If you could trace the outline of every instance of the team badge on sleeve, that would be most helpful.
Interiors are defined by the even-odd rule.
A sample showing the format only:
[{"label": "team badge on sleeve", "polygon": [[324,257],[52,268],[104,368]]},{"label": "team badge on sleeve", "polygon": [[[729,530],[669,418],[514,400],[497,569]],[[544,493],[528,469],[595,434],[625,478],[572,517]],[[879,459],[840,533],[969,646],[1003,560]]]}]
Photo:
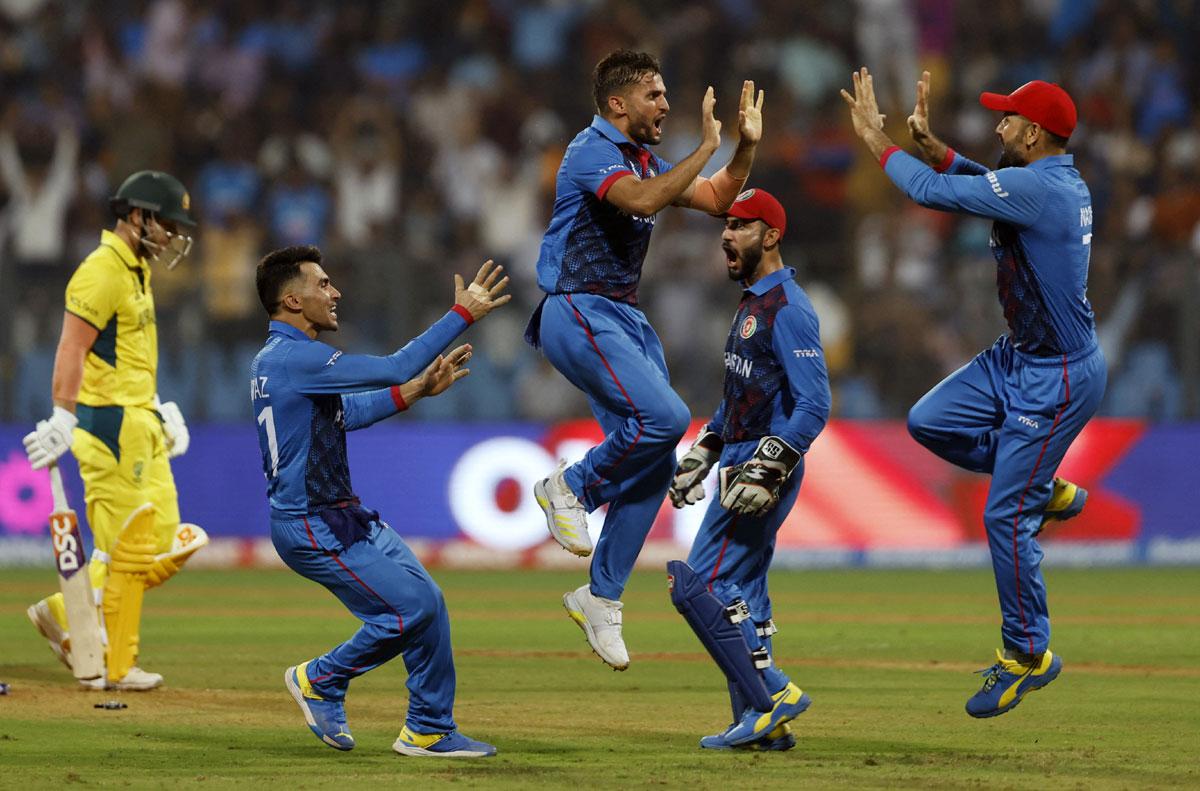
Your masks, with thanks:
[{"label": "team badge on sleeve", "polygon": [[748,315],[742,323],[740,329],[739,334],[742,339],[748,339],[753,336],[757,329],[757,318],[753,315]]}]

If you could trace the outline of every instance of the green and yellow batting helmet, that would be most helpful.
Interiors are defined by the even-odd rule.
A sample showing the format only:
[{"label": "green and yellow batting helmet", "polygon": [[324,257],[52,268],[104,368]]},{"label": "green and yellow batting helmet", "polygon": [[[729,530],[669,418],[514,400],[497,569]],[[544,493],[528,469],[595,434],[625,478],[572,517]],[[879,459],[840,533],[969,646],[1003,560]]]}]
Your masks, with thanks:
[{"label": "green and yellow batting helmet", "polygon": [[188,227],[193,227],[197,224],[190,214],[190,196],[181,181],[163,171],[145,170],[132,174],[124,181],[110,200],[110,207],[117,217],[124,218],[132,208],[139,208],[153,212],[160,217]]}]

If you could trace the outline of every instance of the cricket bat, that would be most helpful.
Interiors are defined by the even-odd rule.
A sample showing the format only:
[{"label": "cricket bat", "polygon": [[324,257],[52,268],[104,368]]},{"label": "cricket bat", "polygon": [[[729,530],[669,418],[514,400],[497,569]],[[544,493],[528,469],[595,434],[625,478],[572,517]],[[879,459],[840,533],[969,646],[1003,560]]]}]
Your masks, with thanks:
[{"label": "cricket bat", "polygon": [[67,500],[61,472],[57,464],[50,464],[50,471],[54,510],[50,517],[51,534],[60,586],[64,599],[67,616],[70,646],[69,652],[73,674],[78,679],[94,679],[104,675],[105,653],[96,606],[76,514],[70,507]]}]

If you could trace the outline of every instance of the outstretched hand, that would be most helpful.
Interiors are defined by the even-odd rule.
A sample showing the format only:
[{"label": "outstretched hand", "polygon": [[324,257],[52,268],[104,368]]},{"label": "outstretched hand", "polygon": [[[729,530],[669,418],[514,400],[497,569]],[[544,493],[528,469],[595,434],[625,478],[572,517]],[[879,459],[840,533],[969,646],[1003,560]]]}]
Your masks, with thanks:
[{"label": "outstretched hand", "polygon": [[854,92],[853,96],[843,88],[840,93],[851,109],[851,118],[856,135],[865,140],[872,131],[879,132],[883,130],[885,116],[880,113],[873,88],[873,79],[865,65],[852,74]]},{"label": "outstretched hand", "polygon": [[438,356],[423,373],[421,377],[419,393],[423,397],[430,397],[438,395],[445,391],[457,381],[469,375],[469,369],[463,367],[470,359],[472,352],[471,344],[464,344],[457,347],[447,354]]},{"label": "outstretched hand", "polygon": [[463,279],[459,274],[454,274],[455,286],[455,302],[469,311],[473,320],[477,320],[511,300],[511,294],[502,294],[509,281],[507,275],[498,280],[503,271],[503,266],[497,265],[490,259],[482,265],[472,283],[465,287]]},{"label": "outstretched hand", "polygon": [[701,124],[703,143],[709,147],[712,151],[716,151],[720,145],[720,132],[723,124],[714,116],[715,100],[715,94],[713,86],[709,86],[702,100],[701,114],[702,112]]},{"label": "outstretched hand", "polygon": [[932,136],[929,118],[928,99],[930,88],[930,71],[923,71],[921,79],[917,82],[917,96],[914,110],[907,120],[907,124],[912,138],[919,144],[928,138]]},{"label": "outstretched hand", "polygon": [[764,99],[764,92],[759,90],[755,101],[755,82],[748,80],[743,83],[739,107],[738,126],[740,139],[738,145],[755,145],[761,140],[763,128],[762,123],[762,110]]}]

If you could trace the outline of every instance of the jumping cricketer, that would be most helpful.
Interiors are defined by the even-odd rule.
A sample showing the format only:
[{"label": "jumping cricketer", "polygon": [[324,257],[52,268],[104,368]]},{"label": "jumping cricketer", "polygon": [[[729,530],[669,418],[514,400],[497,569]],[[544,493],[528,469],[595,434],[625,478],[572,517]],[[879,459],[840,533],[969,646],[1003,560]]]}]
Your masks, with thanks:
[{"label": "jumping cricketer", "polygon": [[1003,114],[996,129],[1002,149],[998,169],[991,170],[950,149],[930,132],[927,106],[928,72],[919,81],[917,104],[907,123],[929,166],[897,148],[884,132],[868,69],[853,74],[854,96],[842,89],[856,131],[895,184],[921,206],[993,219],[990,247],[997,265],[997,287],[1009,332],[925,395],[911,409],[907,422],[911,436],[944,459],[968,470],[992,475],[983,518],[1001,605],[1003,650],[985,674],[984,686],[965,705],[972,717],[999,716],[1019,704],[1026,693],[1046,686],[1060,674],[1063,660],[1049,650],[1050,626],[1038,535],[1046,521],[1070,519],[1083,509],[1088,492],[1054,475],[1068,448],[1099,406],[1107,380],[1106,362],[1097,342],[1093,312],[1085,294],[1093,234],[1091,194],[1064,148],[1077,123],[1076,106],[1063,88],[1040,80],[1029,82],[1009,94],[982,93],[981,105]]},{"label": "jumping cricketer", "polygon": [[704,498],[704,480],[714,465],[719,467],[719,495],[710,502],[686,563],[668,563],[672,600],[727,677],[733,721],[723,732],[700,739],[700,747],[708,749],[788,750],[796,744],[787,723],[808,708],[811,700],[774,663],[771,636],[776,632],[767,582],[777,532],[795,502],[804,472],[804,456],[828,419],[831,397],[816,313],[804,291],[794,282],[795,270],[783,264],[779,245],[786,230],[786,214],[781,204],[763,189],[750,189],[739,196],[727,213],[722,240],[730,279],[739,282],[744,291],[725,348],[724,396],[714,415],[676,468],[669,492],[674,507],[682,508]]},{"label": "jumping cricketer", "polygon": [[350,639],[316,658],[285,670],[284,681],[314,735],[338,750],[351,750],[355,744],[346,721],[344,701],[351,680],[402,654],[408,673],[409,705],[407,719],[392,749],[406,756],[483,758],[496,754],[496,747],[461,735],[452,716],[456,682],[447,609],[440,589],[397,533],[353,494],[348,466],[346,432],[365,428],[410,406],[420,398],[438,395],[469,371],[460,367],[470,358],[471,346],[463,344],[443,356],[440,352],[468,326],[511,298],[502,292],[509,280],[488,260],[468,288],[456,274],[455,305],[427,331],[390,356],[347,355],[316,339],[320,332],[337,332],[339,293],[322,267],[319,249],[301,245],[271,252],[260,261],[256,276],[258,293],[270,320],[267,342],[251,364],[250,388],[270,506],[272,540],[281,558],[292,570],[328,588],[364,624]]},{"label": "jumping cricketer", "polygon": [[721,125],[713,116],[714,92],[708,88],[701,105],[701,144],[674,167],[650,151],[661,141],[664,121],[670,109],[658,61],[651,55],[622,50],[607,55],[594,69],[593,96],[598,115],[569,145],[558,172],[553,214],[542,243],[537,267],[538,285],[546,294],[531,318],[526,336],[569,381],[588,395],[593,413],[607,436],[577,463],[560,469],[535,485],[535,496],[545,513],[550,533],[564,548],[582,557],[593,552],[587,529],[587,512],[609,505],[590,571],[590,583],[564,595],[563,604],[602,660],[617,670],[627,669],[630,660],[622,637],[621,594],[670,483],[675,462],[674,452],[690,421],[689,409],[671,387],[661,343],[637,305],[637,286],[657,213],[670,204],[720,215],[730,207],[749,174],[761,132],[762,91],[755,97],[753,82],[744,82],[739,108],[739,143],[731,161],[709,179],[698,176],[719,145]]},{"label": "jumping cricketer", "polygon": [[[52,385],[53,413],[23,440],[33,468],[48,467],[70,448],[77,459],[85,490],[86,514],[95,544],[88,570],[107,635],[107,672],[97,679],[79,681],[86,687],[146,691],[162,684],[162,676],[137,667],[142,590],[168,580],[208,539],[201,527],[180,522],[176,489],[168,460],[186,452],[191,439],[179,408],[174,402],[160,403],[157,394],[158,348],[151,261],[172,268],[191,251],[193,222],[188,192],[176,178],[158,171],[142,171],[127,177],[109,203],[117,219],[114,229],[101,231],[100,245],[80,264],[68,283],[62,332],[56,354]],[[32,604],[27,614],[64,664],[71,665],[69,627],[98,628],[91,624],[68,625],[61,593]],[[139,511],[148,502],[154,508]]]}]

